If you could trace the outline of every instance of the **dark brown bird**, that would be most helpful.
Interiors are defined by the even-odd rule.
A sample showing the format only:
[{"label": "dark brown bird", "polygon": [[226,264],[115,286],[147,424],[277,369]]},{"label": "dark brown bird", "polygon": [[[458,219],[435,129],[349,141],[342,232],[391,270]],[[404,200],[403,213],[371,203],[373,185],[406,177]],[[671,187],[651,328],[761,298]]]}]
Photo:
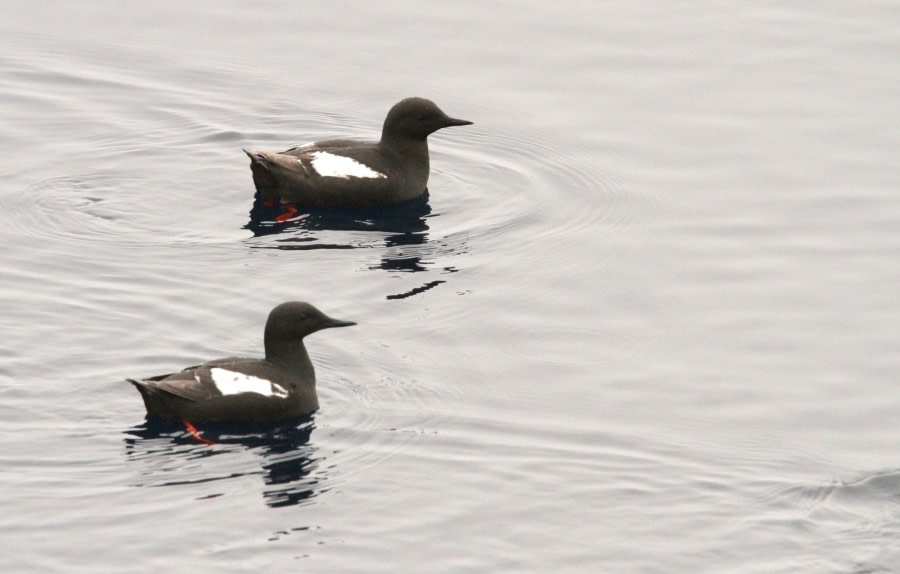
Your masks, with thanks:
[{"label": "dark brown bird", "polygon": [[265,359],[238,357],[218,359],[171,374],[157,376],[142,380],[127,379],[142,395],[148,414],[187,422],[272,422],[310,414],[318,409],[315,372],[303,342],[304,337],[322,329],[355,325],[355,322],[332,319],[306,302],[286,302],[275,307],[270,313],[266,324],[264,337]]},{"label": "dark brown bird", "polygon": [[250,158],[255,186],[264,200],[276,200],[314,207],[375,207],[389,205],[412,199],[426,192],[430,169],[427,136],[444,127],[468,125],[473,122],[449,117],[429,99],[414,97],[402,100],[391,108],[384,122],[381,140],[375,143],[344,139],[323,141],[292,148],[279,153],[257,150],[243,150]]}]

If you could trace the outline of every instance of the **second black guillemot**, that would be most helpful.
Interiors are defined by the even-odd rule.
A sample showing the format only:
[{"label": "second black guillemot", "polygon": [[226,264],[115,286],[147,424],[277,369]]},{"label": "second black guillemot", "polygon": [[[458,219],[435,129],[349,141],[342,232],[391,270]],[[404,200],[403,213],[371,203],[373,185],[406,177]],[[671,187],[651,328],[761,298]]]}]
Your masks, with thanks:
[{"label": "second black guillemot", "polygon": [[321,329],[350,326],[357,323],[330,318],[310,304],[302,302],[286,302],[275,307],[269,314],[264,333],[265,358],[230,357],[211,361],[170,374],[157,376],[142,380],[127,379],[141,394],[148,414],[162,418],[190,422],[242,422],[265,423],[289,419],[313,413],[318,409],[315,372],[303,342],[304,337]]}]

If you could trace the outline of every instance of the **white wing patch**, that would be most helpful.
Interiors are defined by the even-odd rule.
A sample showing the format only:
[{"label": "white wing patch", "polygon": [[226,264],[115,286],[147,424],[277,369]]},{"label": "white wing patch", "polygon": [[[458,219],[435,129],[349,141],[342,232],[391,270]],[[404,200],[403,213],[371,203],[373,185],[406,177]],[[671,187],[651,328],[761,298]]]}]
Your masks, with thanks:
[{"label": "white wing patch", "polygon": [[229,395],[250,392],[259,394],[265,396],[272,396],[282,398],[286,398],[289,394],[283,387],[271,381],[242,373],[232,371],[222,368],[211,368],[210,373],[215,385],[222,395]]},{"label": "white wing patch", "polygon": [[359,162],[351,158],[322,151],[317,151],[312,153],[313,159],[311,162],[313,168],[320,176],[347,179],[351,177],[364,178],[387,178],[385,174],[378,172]]}]

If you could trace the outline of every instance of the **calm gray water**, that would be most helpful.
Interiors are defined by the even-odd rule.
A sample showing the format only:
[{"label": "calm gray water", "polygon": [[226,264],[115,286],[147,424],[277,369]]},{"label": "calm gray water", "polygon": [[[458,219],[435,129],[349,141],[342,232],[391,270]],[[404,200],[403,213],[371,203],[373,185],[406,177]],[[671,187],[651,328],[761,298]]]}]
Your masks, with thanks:
[{"label": "calm gray water", "polygon": [[[360,2],[22,3],[6,7],[0,28],[2,314],[0,318],[0,571],[6,572],[666,572],[900,572],[900,291],[900,5],[896,2],[469,2]],[[433,135],[430,200],[415,213],[336,221],[311,217],[278,227],[252,218],[253,188],[243,147],[277,148],[336,136],[376,137],[388,107],[411,94],[433,98],[448,114],[476,122]],[[147,428],[140,397],[122,378],[155,375],[223,355],[261,353],[264,318],[275,303],[307,299],[327,313],[360,324],[309,338],[323,406],[312,422],[295,429],[221,436],[212,448],[178,431]]]}]

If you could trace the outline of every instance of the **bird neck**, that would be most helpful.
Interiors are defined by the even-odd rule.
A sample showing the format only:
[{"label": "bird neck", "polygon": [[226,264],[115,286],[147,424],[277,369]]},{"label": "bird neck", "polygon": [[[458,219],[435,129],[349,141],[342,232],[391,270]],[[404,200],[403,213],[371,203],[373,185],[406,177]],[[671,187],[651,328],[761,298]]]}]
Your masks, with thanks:
[{"label": "bird neck", "polygon": [[428,150],[427,137],[423,138],[410,137],[409,135],[398,135],[387,130],[383,130],[381,141],[381,145],[395,153],[401,154],[405,157],[427,162],[428,160]]},{"label": "bird neck", "polygon": [[315,375],[314,368],[302,340],[278,340],[267,337],[265,341],[266,360],[272,363],[283,367],[298,375],[302,379],[315,382]]}]

